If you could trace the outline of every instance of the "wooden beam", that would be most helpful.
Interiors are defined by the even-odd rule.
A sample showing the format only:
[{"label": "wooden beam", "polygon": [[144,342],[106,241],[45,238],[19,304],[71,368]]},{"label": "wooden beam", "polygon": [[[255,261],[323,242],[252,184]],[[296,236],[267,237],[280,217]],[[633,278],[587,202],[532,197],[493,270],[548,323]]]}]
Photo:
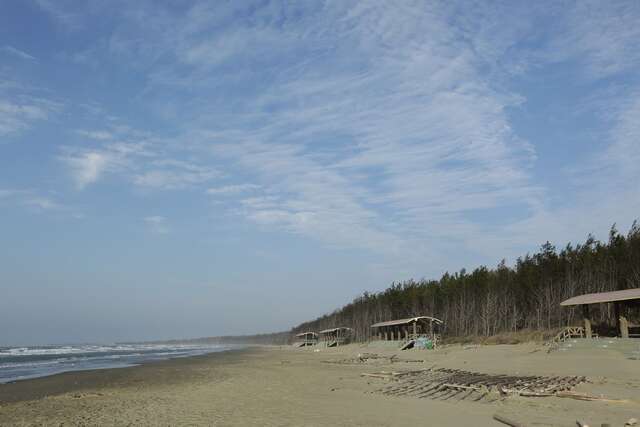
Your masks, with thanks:
[{"label": "wooden beam", "polygon": [[620,316],[618,320],[619,321],[619,325],[621,338],[629,338],[629,326],[628,321],[624,316]]},{"label": "wooden beam", "polygon": [[591,324],[589,312],[589,307],[586,303],[582,305],[583,309],[583,316],[585,332],[585,336],[588,340],[592,338],[592,333]]}]

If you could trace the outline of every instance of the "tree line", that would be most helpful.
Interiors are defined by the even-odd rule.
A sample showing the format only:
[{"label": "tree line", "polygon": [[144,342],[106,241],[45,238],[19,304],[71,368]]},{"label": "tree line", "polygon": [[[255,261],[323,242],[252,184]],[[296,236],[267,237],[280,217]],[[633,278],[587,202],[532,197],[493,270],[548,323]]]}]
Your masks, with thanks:
[{"label": "tree line", "polygon": [[[508,266],[504,260],[494,268],[481,266],[470,272],[463,269],[455,273],[446,273],[438,280],[410,280],[394,283],[384,291],[373,293],[366,292],[348,304],[332,313],[301,324],[291,329],[293,334],[308,330],[316,331],[337,326],[353,327],[356,341],[363,341],[371,337],[371,324],[381,321],[424,315],[434,316],[444,321],[443,334],[451,337],[488,336],[525,330],[548,330],[578,323],[583,319],[580,307],[561,307],[560,302],[568,298],[585,293],[609,291],[640,287],[640,226],[636,220],[626,235],[621,234],[613,224],[606,242],[596,240],[591,234],[584,242],[574,246],[570,244],[559,250],[547,241],[536,253],[518,258],[514,266]],[[615,315],[610,303],[592,306],[590,317],[603,328],[615,326]],[[631,316],[639,314],[635,309]]]}]

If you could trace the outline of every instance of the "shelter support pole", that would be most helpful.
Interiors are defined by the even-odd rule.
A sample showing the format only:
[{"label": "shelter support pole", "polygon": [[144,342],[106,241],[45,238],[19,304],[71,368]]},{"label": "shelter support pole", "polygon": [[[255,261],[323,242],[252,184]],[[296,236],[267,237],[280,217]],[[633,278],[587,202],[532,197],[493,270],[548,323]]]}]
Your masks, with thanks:
[{"label": "shelter support pole", "polygon": [[412,328],[413,326],[413,333],[415,339],[417,336],[417,322],[413,322]]},{"label": "shelter support pole", "polygon": [[589,307],[586,303],[582,305],[583,309],[583,316],[584,322],[585,336],[587,339],[591,339],[592,335],[591,322],[589,318],[590,317],[589,312]]},{"label": "shelter support pole", "polygon": [[629,328],[628,321],[625,317],[621,315],[618,320],[619,322],[620,332],[621,338],[629,338]]},{"label": "shelter support pole", "polygon": [[621,309],[622,307],[620,302],[614,302],[614,311],[618,328],[620,332],[620,338],[629,338],[628,321],[624,315],[623,311]]}]

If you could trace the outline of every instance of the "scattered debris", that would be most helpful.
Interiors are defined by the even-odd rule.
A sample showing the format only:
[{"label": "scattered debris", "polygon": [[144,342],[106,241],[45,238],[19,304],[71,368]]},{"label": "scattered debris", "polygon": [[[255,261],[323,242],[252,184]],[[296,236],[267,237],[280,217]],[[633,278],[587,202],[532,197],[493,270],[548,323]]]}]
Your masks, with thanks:
[{"label": "scattered debris", "polygon": [[487,400],[492,401],[503,399],[510,396],[539,397],[553,396],[589,400],[614,401],[606,398],[571,392],[573,387],[586,381],[586,377],[555,377],[500,375],[477,373],[454,369],[441,368],[437,369],[430,369],[406,372],[381,372],[365,375],[372,377],[389,380],[391,383],[376,391],[385,395],[402,396],[410,396],[423,398],[449,400],[453,398],[460,400],[471,398],[475,401]]},{"label": "scattered debris", "polygon": [[376,364],[399,363],[424,363],[424,359],[400,359],[397,355],[387,356],[380,355],[373,353],[362,353],[358,354],[356,358],[345,359],[339,360],[326,360],[322,362],[326,363],[347,364],[362,364],[371,363]]}]

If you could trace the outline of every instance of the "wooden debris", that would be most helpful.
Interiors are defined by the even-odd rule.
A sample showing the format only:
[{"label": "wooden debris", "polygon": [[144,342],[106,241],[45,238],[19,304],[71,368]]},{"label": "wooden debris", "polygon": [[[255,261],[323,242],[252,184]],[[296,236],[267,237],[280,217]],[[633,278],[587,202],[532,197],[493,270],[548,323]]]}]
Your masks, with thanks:
[{"label": "wooden debris", "polygon": [[493,419],[502,423],[508,425],[512,427],[525,427],[525,424],[515,421],[503,416],[498,414],[493,414]]},{"label": "wooden debris", "polygon": [[324,363],[347,364],[354,364],[377,363],[381,364],[392,363],[424,363],[424,359],[401,359],[396,355],[388,356],[384,356],[373,353],[362,353],[358,354],[356,358],[345,359],[339,360],[327,360],[323,361]]},{"label": "wooden debris", "polygon": [[395,396],[411,396],[423,398],[447,400],[452,399],[460,400],[471,398],[476,401],[482,400],[493,401],[511,396],[534,397],[548,397],[552,396],[576,398],[583,400],[607,400],[604,398],[571,392],[572,388],[585,381],[586,377],[553,377],[497,375],[487,374],[442,368],[436,369],[431,369],[403,372],[381,372],[363,375],[389,380],[389,384],[378,390],[379,393]]},{"label": "wooden debris", "polygon": [[578,400],[591,401],[599,401],[611,403],[629,403],[629,400],[621,399],[614,399],[606,398],[601,396],[597,396],[589,395],[585,393],[581,393],[566,391],[562,391],[552,394],[553,396],[563,398],[570,398]]},{"label": "wooden debris", "polygon": [[392,376],[388,374],[374,373],[363,373],[359,376],[366,377],[381,378],[386,379],[388,379]]}]

